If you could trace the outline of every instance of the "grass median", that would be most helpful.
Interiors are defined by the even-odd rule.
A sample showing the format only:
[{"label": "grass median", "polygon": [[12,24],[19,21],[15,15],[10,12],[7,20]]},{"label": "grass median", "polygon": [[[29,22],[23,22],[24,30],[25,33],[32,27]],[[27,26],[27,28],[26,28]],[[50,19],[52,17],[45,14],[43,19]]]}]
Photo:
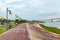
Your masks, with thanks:
[{"label": "grass median", "polygon": [[[6,25],[4,26],[0,26],[0,34],[4,33],[5,32],[9,30],[6,29]],[[13,23],[12,28],[15,28],[17,26],[14,24]]]},{"label": "grass median", "polygon": [[51,27],[41,24],[40,25],[40,26],[47,30],[51,32],[53,32],[57,34],[60,34],[60,29],[59,29],[55,27]]}]

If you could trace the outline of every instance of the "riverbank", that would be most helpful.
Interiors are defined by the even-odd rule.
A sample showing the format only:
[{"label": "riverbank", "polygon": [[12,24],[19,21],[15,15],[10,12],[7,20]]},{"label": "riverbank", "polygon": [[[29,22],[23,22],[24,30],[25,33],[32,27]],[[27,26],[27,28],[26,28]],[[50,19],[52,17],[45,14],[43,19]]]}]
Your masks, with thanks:
[{"label": "riverbank", "polygon": [[60,29],[56,28],[57,27],[52,27],[46,26],[42,24],[40,24],[40,26],[47,30],[51,32],[53,32],[57,34],[60,34]]}]

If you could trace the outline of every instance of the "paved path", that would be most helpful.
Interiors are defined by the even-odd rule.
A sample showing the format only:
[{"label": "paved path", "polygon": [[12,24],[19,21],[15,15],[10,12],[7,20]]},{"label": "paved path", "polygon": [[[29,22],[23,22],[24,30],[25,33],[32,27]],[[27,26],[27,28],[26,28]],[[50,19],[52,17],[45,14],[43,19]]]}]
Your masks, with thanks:
[{"label": "paved path", "polygon": [[17,28],[12,29],[0,36],[0,40],[29,40],[28,33],[27,34],[26,24],[22,24],[16,27]]},{"label": "paved path", "polygon": [[37,24],[27,24],[27,27],[31,40],[60,40],[60,39],[58,39],[47,33],[43,32],[41,31],[43,30],[39,30],[37,26],[35,25]]},{"label": "paved path", "polygon": [[43,28],[40,28],[35,24],[24,23],[20,25],[15,28],[10,30],[2,35],[0,35],[0,40],[60,40],[60,39],[58,39],[54,37],[48,33],[43,32],[43,30],[40,30]]}]

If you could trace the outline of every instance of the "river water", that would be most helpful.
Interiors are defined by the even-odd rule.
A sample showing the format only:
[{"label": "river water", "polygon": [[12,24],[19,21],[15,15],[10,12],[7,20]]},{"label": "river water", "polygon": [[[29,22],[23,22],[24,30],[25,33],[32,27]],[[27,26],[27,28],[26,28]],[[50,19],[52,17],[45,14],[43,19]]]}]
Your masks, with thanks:
[{"label": "river water", "polygon": [[48,22],[44,23],[41,23],[47,26],[55,27],[60,29],[60,22]]}]

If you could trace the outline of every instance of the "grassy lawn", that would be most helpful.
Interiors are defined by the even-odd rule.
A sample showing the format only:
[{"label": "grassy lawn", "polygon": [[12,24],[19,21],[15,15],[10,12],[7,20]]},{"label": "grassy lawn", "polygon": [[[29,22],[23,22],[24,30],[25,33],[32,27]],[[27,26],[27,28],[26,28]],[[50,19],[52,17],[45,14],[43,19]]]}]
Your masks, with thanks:
[{"label": "grassy lawn", "polygon": [[12,28],[15,28],[17,26],[14,24],[13,23]]},{"label": "grassy lawn", "polygon": [[49,27],[42,24],[40,24],[40,26],[49,31],[53,32],[57,34],[60,34],[60,29],[59,29],[55,27]]},{"label": "grassy lawn", "polygon": [[[1,26],[0,29],[0,34],[4,33],[5,32],[9,30],[6,30],[6,26]],[[17,26],[14,24],[13,23],[12,28],[15,28]]]},{"label": "grassy lawn", "polygon": [[6,28],[7,27],[0,27],[0,34],[1,34],[7,31]]}]

